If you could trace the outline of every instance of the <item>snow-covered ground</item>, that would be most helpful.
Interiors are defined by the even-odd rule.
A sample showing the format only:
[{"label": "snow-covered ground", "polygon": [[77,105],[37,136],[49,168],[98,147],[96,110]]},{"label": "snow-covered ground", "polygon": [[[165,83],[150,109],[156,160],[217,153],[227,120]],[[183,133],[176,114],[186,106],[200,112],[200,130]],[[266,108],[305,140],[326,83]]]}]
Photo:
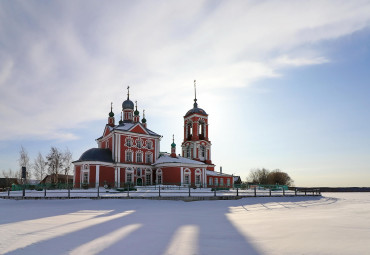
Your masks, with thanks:
[{"label": "snow-covered ground", "polygon": [[278,197],[244,198],[239,200],[186,202],[180,201],[126,200],[92,200],[88,199],[70,200],[0,200],[0,254],[168,254],[321,254],[370,254],[370,193],[324,193],[322,197]]}]

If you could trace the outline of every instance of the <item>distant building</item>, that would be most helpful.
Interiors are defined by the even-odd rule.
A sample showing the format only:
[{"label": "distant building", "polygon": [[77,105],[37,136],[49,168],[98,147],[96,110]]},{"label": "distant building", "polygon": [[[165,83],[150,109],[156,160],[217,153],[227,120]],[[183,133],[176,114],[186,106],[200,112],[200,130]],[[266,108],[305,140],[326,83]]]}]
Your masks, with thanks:
[{"label": "distant building", "polygon": [[6,190],[7,188],[11,188],[12,184],[16,184],[17,186],[18,182],[18,179],[16,178],[0,178],[0,190]]},{"label": "distant building", "polygon": [[232,175],[216,173],[211,159],[211,143],[208,136],[208,114],[202,109],[198,107],[196,95],[193,106],[184,116],[184,137],[181,147],[181,156],[176,154],[176,145],[173,138],[171,146],[171,153],[160,153],[160,141],[162,136],[147,128],[148,123],[145,118],[145,109],[143,113],[143,117],[140,123],[140,114],[137,108],[131,100],[128,90],[127,98],[122,104],[121,120],[116,125],[112,106],[102,136],[96,139],[99,147],[90,149],[83,153],[79,159],[73,162],[74,166],[74,186],[79,187],[87,184],[94,187],[107,185],[121,188],[126,183],[131,183],[138,186],[143,185],[166,184],[211,187],[221,186],[230,188],[234,182]]}]

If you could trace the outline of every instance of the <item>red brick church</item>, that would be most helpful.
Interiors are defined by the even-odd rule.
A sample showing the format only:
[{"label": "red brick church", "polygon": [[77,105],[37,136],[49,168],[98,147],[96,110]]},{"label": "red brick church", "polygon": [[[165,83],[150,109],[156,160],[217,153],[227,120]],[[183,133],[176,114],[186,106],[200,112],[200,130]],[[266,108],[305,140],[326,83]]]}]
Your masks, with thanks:
[{"label": "red brick church", "polygon": [[198,107],[196,93],[193,106],[184,116],[184,137],[181,147],[181,156],[176,154],[176,143],[171,143],[171,153],[160,152],[160,135],[148,129],[144,109],[143,116],[140,122],[140,113],[130,98],[128,86],[127,98],[122,104],[121,120],[116,125],[112,106],[102,136],[96,139],[99,148],[92,148],[84,152],[78,160],[73,162],[74,166],[74,187],[85,185],[92,187],[104,186],[121,187],[128,183],[139,186],[146,185],[174,185],[206,187],[231,187],[233,183],[233,176],[213,171],[215,167],[211,159],[211,143],[208,136],[208,114],[202,109]]}]

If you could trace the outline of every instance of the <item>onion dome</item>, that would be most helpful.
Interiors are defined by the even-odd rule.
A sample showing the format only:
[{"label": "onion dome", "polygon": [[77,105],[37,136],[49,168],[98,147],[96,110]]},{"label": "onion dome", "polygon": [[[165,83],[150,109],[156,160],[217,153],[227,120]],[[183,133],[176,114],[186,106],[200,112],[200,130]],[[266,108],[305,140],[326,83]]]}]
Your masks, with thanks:
[{"label": "onion dome", "polygon": [[127,87],[128,91],[127,96],[127,100],[125,100],[122,104],[122,108],[123,110],[128,109],[134,110],[134,104],[129,98],[129,86]]},{"label": "onion dome", "polygon": [[176,146],[176,144],[174,142],[174,134],[173,137],[173,143],[171,145],[172,148],[175,148]]},{"label": "onion dome", "polygon": [[143,110],[143,116],[142,123],[146,123],[145,112],[145,110]]},{"label": "onion dome", "polygon": [[135,108],[134,115],[137,116],[139,116],[139,111],[137,109],[137,101],[134,102],[136,103]]},{"label": "onion dome", "polygon": [[109,114],[109,117],[114,117],[114,114],[112,110],[112,101],[111,103],[111,110]]}]

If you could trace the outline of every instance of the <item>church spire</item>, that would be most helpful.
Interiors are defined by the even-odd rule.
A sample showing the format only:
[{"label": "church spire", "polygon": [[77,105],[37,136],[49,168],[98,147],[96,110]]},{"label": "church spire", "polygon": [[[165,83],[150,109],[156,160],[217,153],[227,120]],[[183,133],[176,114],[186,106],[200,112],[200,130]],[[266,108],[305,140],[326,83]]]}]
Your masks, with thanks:
[{"label": "church spire", "polygon": [[197,100],[196,95],[196,80],[194,80],[194,91],[195,95],[194,102],[194,108],[198,108]]},{"label": "church spire", "polygon": [[127,100],[129,100],[129,92],[130,86],[128,86],[127,89]]}]

